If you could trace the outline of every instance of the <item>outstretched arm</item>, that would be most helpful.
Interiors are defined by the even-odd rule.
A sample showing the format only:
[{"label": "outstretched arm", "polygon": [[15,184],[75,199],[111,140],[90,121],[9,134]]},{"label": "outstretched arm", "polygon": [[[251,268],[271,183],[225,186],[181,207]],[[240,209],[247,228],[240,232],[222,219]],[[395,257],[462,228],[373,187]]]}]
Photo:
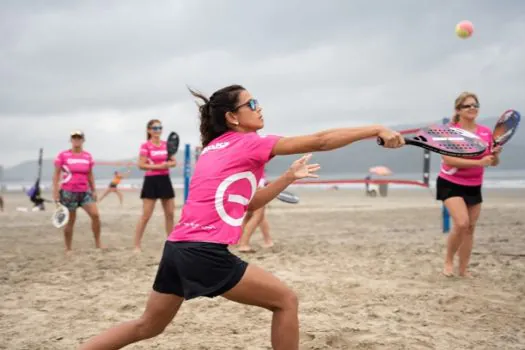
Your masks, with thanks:
[{"label": "outstretched arm", "polygon": [[401,147],[404,143],[404,138],[397,132],[388,129],[379,125],[373,126],[331,129],[309,135],[290,137],[286,137],[279,139],[272,150],[272,156],[279,155],[299,154],[303,153],[334,150],[345,146],[357,141],[373,137],[381,137],[385,142],[384,147],[393,148]]}]

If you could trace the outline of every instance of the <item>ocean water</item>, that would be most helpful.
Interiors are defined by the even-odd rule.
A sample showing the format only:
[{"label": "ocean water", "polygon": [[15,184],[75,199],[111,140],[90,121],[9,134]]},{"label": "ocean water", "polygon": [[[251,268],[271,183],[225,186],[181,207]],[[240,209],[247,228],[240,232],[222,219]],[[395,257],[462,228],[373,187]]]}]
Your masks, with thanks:
[{"label": "ocean water", "polygon": [[[489,168],[485,173],[484,188],[525,188],[525,169],[508,171],[492,169]],[[335,173],[329,174],[321,173],[320,181],[341,180],[357,180],[364,179],[364,173],[343,173],[339,174]],[[9,192],[26,191],[35,183],[31,182],[19,182],[5,181],[2,185],[2,189]],[[422,181],[423,177],[422,173],[400,173],[385,177],[372,177],[376,179],[386,180],[390,179],[403,180]],[[123,189],[141,189],[143,178],[132,178],[123,180],[119,187]],[[317,189],[328,188],[333,186],[333,184],[312,184],[307,185],[299,184],[295,184],[290,187],[297,187]],[[172,177],[172,182],[175,189],[183,189],[185,180],[181,177]],[[361,183],[337,184],[337,186],[342,189],[364,188],[364,184]],[[99,190],[106,189],[111,179],[107,179],[96,179],[96,185]],[[422,187],[412,185],[398,184],[389,184],[391,188],[417,189],[421,189]],[[40,184],[43,191],[51,190],[51,181],[45,181]],[[435,181],[437,174],[434,172],[430,174],[430,187],[435,189]],[[269,180],[276,178],[279,174],[268,174]]]}]

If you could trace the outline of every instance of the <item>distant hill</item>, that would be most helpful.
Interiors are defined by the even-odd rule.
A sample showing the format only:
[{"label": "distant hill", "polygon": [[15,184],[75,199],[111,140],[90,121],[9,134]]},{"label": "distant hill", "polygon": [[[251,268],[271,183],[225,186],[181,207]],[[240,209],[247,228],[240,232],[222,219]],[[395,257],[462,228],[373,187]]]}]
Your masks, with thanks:
[{"label": "distant hill", "polygon": [[[314,154],[313,161],[321,164],[323,174],[351,174],[362,173],[364,177],[370,166],[383,165],[390,167],[395,174],[417,173],[422,171],[422,160],[423,154],[422,149],[410,146],[395,150],[385,149],[380,148],[373,139],[356,143],[348,147],[328,152],[321,152]],[[516,170],[525,169],[525,126],[520,126],[510,143],[506,147],[501,157],[502,161],[498,169],[505,170]],[[27,161],[12,167],[4,169],[4,180],[11,181],[33,181],[37,174],[37,161]],[[274,158],[268,165],[267,170],[269,176],[276,176],[285,170],[299,156],[293,155]],[[119,167],[105,166],[95,166],[95,178],[111,178],[114,171]],[[52,159],[44,159],[43,164],[43,181],[51,180],[54,167]],[[436,154],[431,154],[431,168],[434,173],[439,167],[440,157]],[[181,177],[183,173],[182,164],[172,170],[172,177]],[[131,178],[139,178],[143,176],[143,172],[132,166]],[[479,123],[489,126],[494,125],[496,118],[484,118]],[[392,128],[399,130],[421,127],[421,125],[399,125]],[[115,160],[115,162],[133,162],[137,159],[127,159],[125,160]]]}]

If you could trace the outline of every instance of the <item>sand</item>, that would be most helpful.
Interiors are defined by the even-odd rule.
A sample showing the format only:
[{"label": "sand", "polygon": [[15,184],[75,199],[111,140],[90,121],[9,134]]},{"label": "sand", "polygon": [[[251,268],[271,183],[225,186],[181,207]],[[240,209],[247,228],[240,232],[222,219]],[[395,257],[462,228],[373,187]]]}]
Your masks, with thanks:
[{"label": "sand", "polygon": [[[268,216],[276,245],[272,250],[261,249],[261,234],[254,234],[255,253],[240,256],[271,271],[293,288],[300,297],[301,349],[525,349],[525,190],[485,190],[485,201],[477,232],[471,267],[475,279],[446,278],[440,275],[443,260],[446,235],[441,232],[440,205],[427,190],[391,190],[387,198],[366,198],[360,190],[300,190],[301,204],[293,205],[275,201],[270,204]],[[80,212],[74,236],[74,257],[64,258],[62,232],[50,226],[50,212],[24,213],[15,211],[16,206],[27,205],[27,199],[18,194],[5,194],[7,209],[0,217],[0,349],[75,349],[84,340],[111,325],[140,316],[153,281],[164,240],[162,212],[159,205],[146,231],[142,255],[132,254],[133,230],[141,208],[137,193],[126,193],[124,208],[119,208],[116,196],[110,195],[100,206],[103,224],[103,239],[109,247],[105,252],[95,251],[87,215]],[[271,313],[265,310],[236,304],[219,297],[215,299],[197,299],[184,304],[173,322],[161,336],[125,348],[134,349],[271,349],[269,340]]]}]

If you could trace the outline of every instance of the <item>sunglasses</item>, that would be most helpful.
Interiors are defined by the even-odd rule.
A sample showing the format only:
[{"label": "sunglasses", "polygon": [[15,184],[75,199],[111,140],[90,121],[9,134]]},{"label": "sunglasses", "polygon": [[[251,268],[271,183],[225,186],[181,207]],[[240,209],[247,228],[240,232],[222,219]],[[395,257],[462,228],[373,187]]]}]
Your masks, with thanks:
[{"label": "sunglasses", "polygon": [[232,111],[235,111],[245,106],[247,106],[251,109],[249,110],[255,111],[258,109],[259,105],[259,103],[257,99],[251,99],[246,102],[234,108]]},{"label": "sunglasses", "polygon": [[480,106],[480,104],[478,103],[474,103],[472,104],[464,105],[460,105],[460,109],[470,109],[470,108],[474,109],[478,109]]},{"label": "sunglasses", "polygon": [[152,126],[150,129],[154,131],[160,131],[164,128],[161,126]]}]

